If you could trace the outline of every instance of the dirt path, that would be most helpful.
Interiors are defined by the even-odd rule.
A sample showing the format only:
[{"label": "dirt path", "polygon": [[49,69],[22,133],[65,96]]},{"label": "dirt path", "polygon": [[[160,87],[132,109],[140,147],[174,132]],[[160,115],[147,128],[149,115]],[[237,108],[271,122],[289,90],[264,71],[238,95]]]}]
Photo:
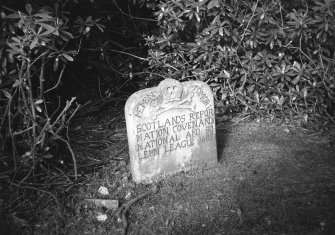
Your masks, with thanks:
[{"label": "dirt path", "polygon": [[315,135],[307,135],[289,128],[262,126],[258,124],[245,124],[226,129],[218,128],[219,163],[216,167],[209,169],[201,169],[177,175],[165,180],[159,184],[159,193],[143,200],[132,207],[129,216],[130,225],[128,234],[335,234],[335,147],[333,142],[325,141]]}]

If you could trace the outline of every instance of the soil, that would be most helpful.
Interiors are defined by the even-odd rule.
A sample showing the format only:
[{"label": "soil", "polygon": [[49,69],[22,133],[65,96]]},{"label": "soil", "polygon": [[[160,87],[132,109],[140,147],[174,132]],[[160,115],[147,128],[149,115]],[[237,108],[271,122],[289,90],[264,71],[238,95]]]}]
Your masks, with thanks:
[{"label": "soil", "polygon": [[[80,175],[78,183],[66,189],[62,195],[61,208],[57,208],[50,198],[49,205],[38,211],[39,220],[30,222],[30,229],[25,230],[38,234],[121,234],[125,232],[124,222],[127,222],[127,234],[252,234],[335,234],[335,143],[334,132],[311,131],[296,126],[249,122],[217,122],[218,164],[210,168],[203,167],[171,176],[153,185],[137,185],[132,181],[129,171],[129,162],[126,131],[123,110],[115,108],[111,111],[102,113],[94,117],[80,117],[74,122],[70,136],[72,140],[71,144],[78,160],[78,167]],[[132,204],[122,218],[122,213],[90,205],[86,199],[97,198],[118,200],[120,206],[142,195],[143,197]],[[98,192],[99,186],[106,186],[110,195],[101,196]],[[101,223],[97,220],[98,214],[107,216],[107,220]],[[154,187],[156,191],[149,192]]]}]

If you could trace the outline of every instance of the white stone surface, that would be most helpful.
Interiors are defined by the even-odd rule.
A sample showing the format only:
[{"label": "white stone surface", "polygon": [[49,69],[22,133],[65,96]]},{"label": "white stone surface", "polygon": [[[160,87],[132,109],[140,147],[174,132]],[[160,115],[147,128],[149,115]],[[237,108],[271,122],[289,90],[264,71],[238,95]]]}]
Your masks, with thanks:
[{"label": "white stone surface", "polygon": [[206,83],[199,81],[190,81],[181,83],[173,79],[165,79],[157,87],[141,90],[133,94],[128,100],[125,107],[125,111],[132,176],[135,182],[140,183],[151,183],[155,180],[170,174],[200,166],[217,163],[217,152],[215,122],[215,115],[213,95],[211,89]]}]

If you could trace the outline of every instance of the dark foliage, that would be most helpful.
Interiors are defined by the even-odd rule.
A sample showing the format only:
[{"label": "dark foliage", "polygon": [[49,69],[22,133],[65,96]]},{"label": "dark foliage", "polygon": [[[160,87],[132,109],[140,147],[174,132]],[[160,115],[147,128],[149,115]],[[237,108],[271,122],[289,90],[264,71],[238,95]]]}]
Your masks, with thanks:
[{"label": "dark foliage", "polygon": [[261,0],[253,1],[221,1],[217,0],[201,1],[177,0],[173,1],[161,1],[155,14],[158,18],[160,29],[159,33],[148,36],[146,40],[149,47],[149,65],[152,72],[160,72],[163,76],[182,80],[195,79],[205,81],[213,88],[219,105],[225,106],[227,110],[239,110],[257,117],[273,120],[279,119],[291,121],[306,122],[313,120],[328,120],[334,122],[334,97],[335,93],[334,66],[334,53],[335,45],[333,39],[335,31],[335,2],[328,0],[300,1]]}]

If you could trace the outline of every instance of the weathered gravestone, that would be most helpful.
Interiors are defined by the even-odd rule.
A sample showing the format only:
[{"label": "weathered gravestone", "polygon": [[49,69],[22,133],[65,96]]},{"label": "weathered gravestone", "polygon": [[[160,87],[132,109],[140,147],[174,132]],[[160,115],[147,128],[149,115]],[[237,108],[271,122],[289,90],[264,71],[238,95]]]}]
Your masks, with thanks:
[{"label": "weathered gravestone", "polygon": [[199,81],[190,81],[181,83],[173,79],[165,79],[157,87],[141,90],[133,94],[128,100],[125,107],[125,111],[127,130],[129,149],[131,170],[134,181],[138,183],[149,183],[166,175],[178,172],[199,166],[205,165],[209,165],[217,163],[217,153],[216,136],[214,103],[212,91],[206,83]]}]

